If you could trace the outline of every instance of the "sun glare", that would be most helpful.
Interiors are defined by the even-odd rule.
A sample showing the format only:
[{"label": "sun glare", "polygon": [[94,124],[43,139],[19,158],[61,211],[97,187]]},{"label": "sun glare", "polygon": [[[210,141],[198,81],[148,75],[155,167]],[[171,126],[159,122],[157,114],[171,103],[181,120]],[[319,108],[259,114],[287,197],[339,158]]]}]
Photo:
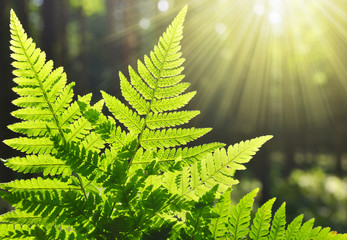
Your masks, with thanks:
[{"label": "sun glare", "polygon": [[200,81],[195,83],[203,86],[198,89],[206,89],[201,94],[200,104],[209,108],[213,104],[215,113],[208,113],[207,117],[214,118],[218,122],[230,122],[231,131],[236,129],[246,133],[256,129],[271,129],[275,131],[282,129],[319,129],[323,127],[330,128],[336,123],[337,116],[347,116],[347,110],[345,106],[347,100],[347,28],[347,5],[340,0],[243,0],[221,1],[201,0],[191,2],[192,15],[186,28],[186,45],[185,49],[192,62],[196,62],[197,66],[187,66],[187,70]]},{"label": "sun glare", "polygon": [[271,11],[269,14],[269,18],[270,22],[274,24],[278,24],[280,23],[282,18],[280,13],[275,11]]},{"label": "sun glare", "polygon": [[257,2],[259,3],[257,3],[254,5],[253,10],[254,11],[256,15],[261,16],[264,14],[265,7],[264,4]]}]

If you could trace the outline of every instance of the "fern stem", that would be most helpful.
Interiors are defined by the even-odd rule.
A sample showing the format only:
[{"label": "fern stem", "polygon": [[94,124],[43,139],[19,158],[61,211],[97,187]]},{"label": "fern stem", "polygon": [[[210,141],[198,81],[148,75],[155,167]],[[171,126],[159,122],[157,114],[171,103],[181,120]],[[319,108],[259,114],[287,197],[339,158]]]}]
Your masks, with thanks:
[{"label": "fern stem", "polygon": [[83,183],[81,178],[77,173],[76,175],[79,182],[79,184],[83,193],[85,200],[86,202],[87,200],[87,195],[85,191],[85,189],[83,185]]}]

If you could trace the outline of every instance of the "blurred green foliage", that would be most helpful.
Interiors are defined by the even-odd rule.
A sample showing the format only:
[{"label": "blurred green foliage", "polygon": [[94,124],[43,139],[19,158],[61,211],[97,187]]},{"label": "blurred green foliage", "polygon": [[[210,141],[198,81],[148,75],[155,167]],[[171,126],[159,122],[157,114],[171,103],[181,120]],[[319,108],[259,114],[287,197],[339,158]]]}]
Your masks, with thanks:
[{"label": "blurred green foliage", "polygon": [[331,228],[337,231],[343,232],[347,230],[347,176],[341,178],[331,174],[328,174],[320,168],[316,168],[309,170],[294,170],[288,179],[277,178],[273,194],[279,197],[280,201],[286,201],[288,218],[292,219],[299,214],[303,213],[306,219],[315,218],[318,225],[325,226],[331,226]]}]

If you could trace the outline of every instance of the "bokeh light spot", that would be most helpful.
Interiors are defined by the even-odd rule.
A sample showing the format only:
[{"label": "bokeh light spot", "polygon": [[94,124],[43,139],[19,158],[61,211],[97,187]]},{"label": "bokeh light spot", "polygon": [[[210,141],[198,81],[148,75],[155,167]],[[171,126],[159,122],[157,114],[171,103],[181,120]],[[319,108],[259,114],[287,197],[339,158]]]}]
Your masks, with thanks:
[{"label": "bokeh light spot", "polygon": [[148,29],[149,28],[151,23],[149,19],[147,18],[141,18],[139,22],[139,24],[140,28],[144,29]]},{"label": "bokeh light spot", "polygon": [[222,34],[225,33],[226,27],[227,26],[223,23],[217,23],[215,26],[215,30],[218,34]]},{"label": "bokeh light spot", "polygon": [[262,16],[263,15],[265,10],[265,6],[261,3],[256,3],[253,8],[254,13],[259,16]]},{"label": "bokeh light spot", "polygon": [[326,85],[328,81],[327,77],[325,73],[321,71],[316,71],[318,72],[314,73],[313,78],[314,83],[320,86],[322,86]]},{"label": "bokeh light spot", "polygon": [[269,21],[274,24],[279,24],[281,22],[282,18],[280,13],[276,11],[271,11],[269,15]]},{"label": "bokeh light spot", "polygon": [[158,9],[162,12],[166,12],[169,8],[169,4],[167,0],[160,0],[158,3]]}]

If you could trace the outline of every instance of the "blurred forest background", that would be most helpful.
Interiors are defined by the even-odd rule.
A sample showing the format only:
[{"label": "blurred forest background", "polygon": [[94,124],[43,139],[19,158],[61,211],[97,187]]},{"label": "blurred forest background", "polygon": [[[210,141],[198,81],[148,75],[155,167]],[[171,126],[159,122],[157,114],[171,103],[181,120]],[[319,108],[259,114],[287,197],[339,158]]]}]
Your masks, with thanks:
[{"label": "blurred forest background", "polygon": [[[70,82],[76,81],[75,93],[82,95],[93,91],[94,101],[101,98],[99,89],[120,97],[118,70],[127,73],[127,65],[136,66],[136,60],[149,52],[172,19],[185,4],[189,6],[182,45],[183,54],[186,59],[185,66],[186,81],[193,83],[190,88],[198,92],[187,108],[201,110],[201,114],[189,125],[214,128],[213,132],[202,138],[199,143],[218,141],[229,144],[263,135],[273,134],[274,138],[260,151],[248,166],[249,171],[237,173],[242,180],[232,193],[235,200],[255,187],[261,187],[262,193],[259,203],[277,195],[279,203],[287,201],[288,222],[303,212],[307,220],[315,216],[317,224],[330,227],[340,232],[347,232],[347,1],[341,0],[140,0],[0,0],[0,70],[1,82],[0,105],[0,140],[16,136],[7,129],[7,125],[16,121],[9,113],[15,109],[11,102],[16,97],[12,91],[12,71],[9,47],[9,12],[13,7],[28,34],[57,66],[64,66]],[[0,181],[4,182],[16,178],[28,177],[9,171],[0,163]],[[0,157],[4,159],[19,155],[1,142],[0,147]],[[0,211],[5,212],[9,206],[1,202]]]}]

